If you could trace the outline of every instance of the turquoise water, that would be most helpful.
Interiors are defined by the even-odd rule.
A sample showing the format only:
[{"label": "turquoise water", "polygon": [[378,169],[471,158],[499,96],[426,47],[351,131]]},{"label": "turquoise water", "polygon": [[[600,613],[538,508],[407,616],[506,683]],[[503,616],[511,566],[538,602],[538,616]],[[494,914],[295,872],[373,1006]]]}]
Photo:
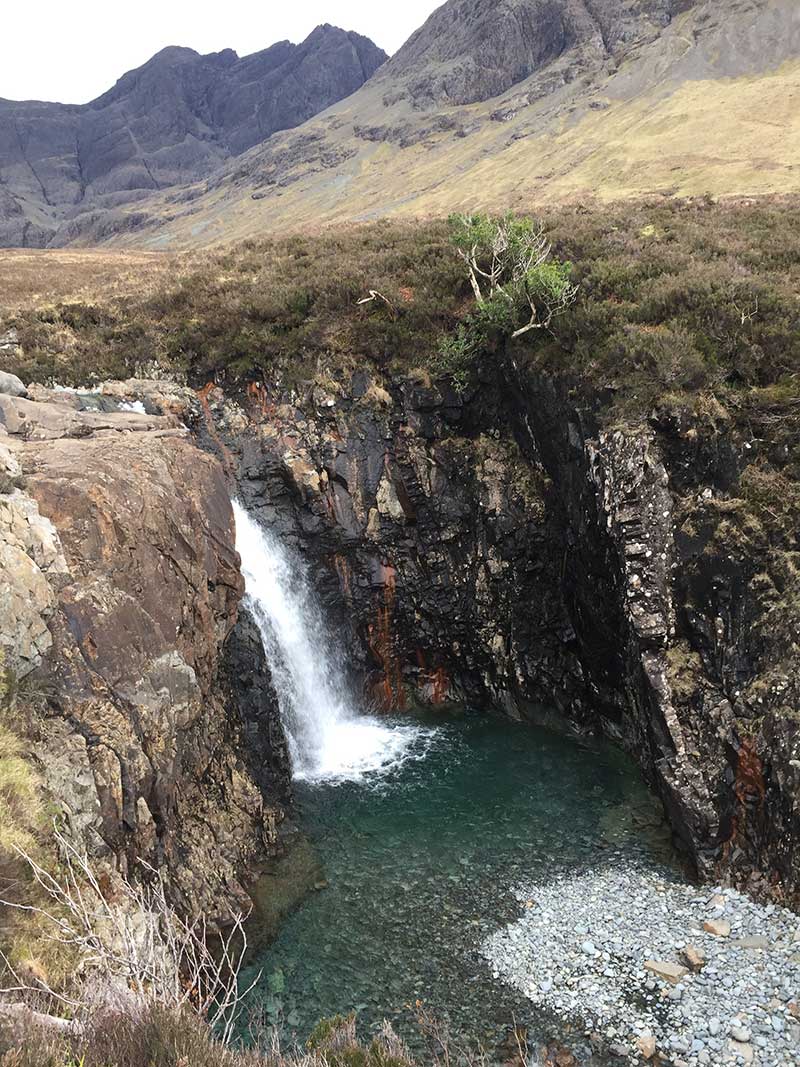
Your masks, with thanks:
[{"label": "turquoise water", "polygon": [[[441,722],[433,736],[421,737],[400,767],[353,782],[296,784],[300,828],[307,839],[262,886],[264,899],[273,905],[285,893],[281,879],[304,880],[318,886],[280,926],[276,938],[258,949],[252,971],[264,970],[257,994],[267,1019],[282,1026],[285,1037],[303,1041],[319,1018],[356,1010],[364,1034],[386,1017],[413,1039],[415,1004],[420,1001],[462,1038],[497,1047],[515,1020],[541,1034],[548,1021],[531,1019],[532,1006],[496,981],[478,948],[487,935],[517,916],[519,907],[510,890],[521,878],[591,863],[617,863],[622,855],[663,859],[663,835],[653,801],[629,760],[608,745],[587,747],[545,730],[467,714]],[[252,923],[251,937],[272,934],[266,917]]]}]

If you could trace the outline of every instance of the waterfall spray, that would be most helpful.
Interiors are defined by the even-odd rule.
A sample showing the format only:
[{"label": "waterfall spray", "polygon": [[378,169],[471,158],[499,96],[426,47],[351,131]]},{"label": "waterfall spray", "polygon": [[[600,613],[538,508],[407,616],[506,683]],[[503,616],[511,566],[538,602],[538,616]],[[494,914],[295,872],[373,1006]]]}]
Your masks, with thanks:
[{"label": "waterfall spray", "polygon": [[235,501],[236,539],[246,585],[245,604],[259,627],[289,744],[295,778],[314,780],[356,779],[369,772],[389,768],[420,749],[416,742],[433,732],[415,725],[391,723],[361,714],[340,667],[342,658],[333,646],[315,596],[300,560],[292,555],[273,532],[263,528]]}]

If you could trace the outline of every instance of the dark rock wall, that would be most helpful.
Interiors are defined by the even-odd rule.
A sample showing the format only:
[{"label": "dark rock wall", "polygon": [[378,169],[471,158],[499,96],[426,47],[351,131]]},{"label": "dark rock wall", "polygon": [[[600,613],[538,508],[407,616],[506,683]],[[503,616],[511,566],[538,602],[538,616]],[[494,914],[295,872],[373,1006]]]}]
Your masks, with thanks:
[{"label": "dark rock wall", "polygon": [[[234,484],[249,509],[304,557],[356,683],[378,710],[463,703],[516,718],[551,721],[577,732],[601,731],[631,752],[663,801],[678,842],[703,878],[734,877],[760,893],[798,892],[800,721],[798,714],[798,535],[788,491],[792,450],[773,424],[738,423],[721,409],[660,408],[646,421],[610,420],[599,398],[571,382],[520,369],[509,352],[466,401],[420,373],[382,383],[362,371],[282,390],[254,383],[235,397],[210,384],[198,393],[154,383],[118,383],[112,395],[178,414],[219,458],[211,492],[203,463],[181,461],[189,444],[172,428],[128,464],[103,441],[51,442],[31,481],[40,507],[60,531],[72,580],[59,587],[59,608],[50,622],[59,662],[78,664],[77,683],[59,678],[62,705],[81,726],[101,795],[101,837],[116,848],[130,841],[147,856],[143,798],[157,826],[155,844],[170,865],[190,861],[200,881],[182,889],[189,900],[200,899],[203,871],[225,883],[277,841],[277,820],[288,798],[288,759],[258,634],[246,614],[231,614],[241,583],[233,562],[227,494]],[[174,700],[183,764],[164,748],[155,729],[166,683],[147,681],[158,670],[193,671],[208,713],[198,717],[199,703]],[[174,562],[168,605],[154,598],[163,558]],[[90,482],[66,460],[73,450],[92,460]],[[171,640],[163,645],[137,619],[141,608]],[[141,589],[139,609],[125,616],[116,600]],[[5,424],[20,434],[30,423],[9,408]],[[187,585],[186,558],[208,584]],[[126,415],[126,428],[144,430],[149,416]],[[38,432],[58,435],[60,421],[50,415]],[[134,635],[135,654],[120,651],[119,635]],[[108,435],[107,416],[93,416],[98,433]],[[168,460],[159,439],[180,451]],[[168,502],[178,486],[183,505]],[[90,683],[100,704],[85,695]]]},{"label": "dark rock wall", "polygon": [[246,504],[303,552],[369,697],[385,708],[462,701],[517,717],[546,718],[549,713],[574,730],[600,730],[631,751],[663,800],[679,844],[703,878],[732,875],[763,892],[798,889],[800,750],[789,605],[776,601],[781,568],[757,540],[732,542],[729,527],[750,453],[739,431],[661,415],[648,422],[602,428],[597,399],[507,362],[499,381],[487,381],[467,405],[445,390],[404,378],[381,388],[362,375],[287,398],[253,385],[238,405],[215,390],[208,396],[216,434],[225,440]]},{"label": "dark rock wall", "polygon": [[[797,644],[789,635],[795,608],[770,596],[783,569],[742,497],[741,480],[756,452],[742,429],[693,417],[661,414],[650,422],[601,429],[594,414],[597,398],[583,396],[574,383],[559,383],[535,374],[521,374],[510,359],[508,369],[516,434],[523,451],[543,464],[552,481],[554,514],[569,555],[562,582],[566,608],[575,628],[579,656],[603,729],[633,752],[665,804],[677,838],[702,876],[712,879],[727,871],[767,892],[774,881],[795,892],[799,888],[796,845],[800,829],[800,768],[798,742],[798,697],[791,679]],[[767,635],[765,624],[770,617],[778,626]]]}]

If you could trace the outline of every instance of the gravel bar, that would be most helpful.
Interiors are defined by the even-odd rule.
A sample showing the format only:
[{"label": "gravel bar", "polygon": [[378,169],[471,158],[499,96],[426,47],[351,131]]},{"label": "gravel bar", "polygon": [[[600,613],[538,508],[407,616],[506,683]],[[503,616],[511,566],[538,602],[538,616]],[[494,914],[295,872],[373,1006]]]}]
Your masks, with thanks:
[{"label": "gravel bar", "polygon": [[756,1067],[799,1067],[800,1058],[800,917],[782,907],[758,904],[732,889],[689,886],[669,870],[622,864],[567,874],[545,884],[522,885],[513,891],[523,907],[521,918],[490,937],[483,946],[495,976],[514,986],[538,1006],[583,1027],[587,1036],[631,1063],[690,1065],[752,1064]]}]

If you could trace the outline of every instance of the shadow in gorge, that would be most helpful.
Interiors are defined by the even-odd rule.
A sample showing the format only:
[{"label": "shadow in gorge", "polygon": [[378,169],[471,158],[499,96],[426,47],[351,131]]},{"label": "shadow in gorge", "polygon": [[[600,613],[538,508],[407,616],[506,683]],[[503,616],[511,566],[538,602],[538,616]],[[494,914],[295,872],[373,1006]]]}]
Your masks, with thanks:
[{"label": "shadow in gorge", "polygon": [[511,724],[468,712],[424,721],[436,731],[423,733],[399,765],[349,781],[295,784],[298,818],[303,837],[282,869],[294,892],[300,884],[318,887],[276,929],[274,905],[291,898],[276,871],[262,881],[262,905],[249,930],[256,946],[251,972],[264,971],[255,998],[266,1019],[282,1028],[285,1038],[303,1041],[320,1018],[355,1011],[365,1035],[386,1017],[413,1047],[421,1040],[414,1020],[420,1005],[445,1022],[458,1041],[476,1042],[495,1052],[497,1061],[510,1058],[502,1046],[515,1023],[528,1031],[532,1047],[554,1038],[582,1042],[583,1021],[547,1019],[522,997],[496,979],[480,948],[487,937],[520,913],[512,888],[523,880],[545,879],[563,871],[620,863],[663,865],[670,861],[669,838],[659,807],[628,758],[607,743],[584,745],[544,729]]}]

